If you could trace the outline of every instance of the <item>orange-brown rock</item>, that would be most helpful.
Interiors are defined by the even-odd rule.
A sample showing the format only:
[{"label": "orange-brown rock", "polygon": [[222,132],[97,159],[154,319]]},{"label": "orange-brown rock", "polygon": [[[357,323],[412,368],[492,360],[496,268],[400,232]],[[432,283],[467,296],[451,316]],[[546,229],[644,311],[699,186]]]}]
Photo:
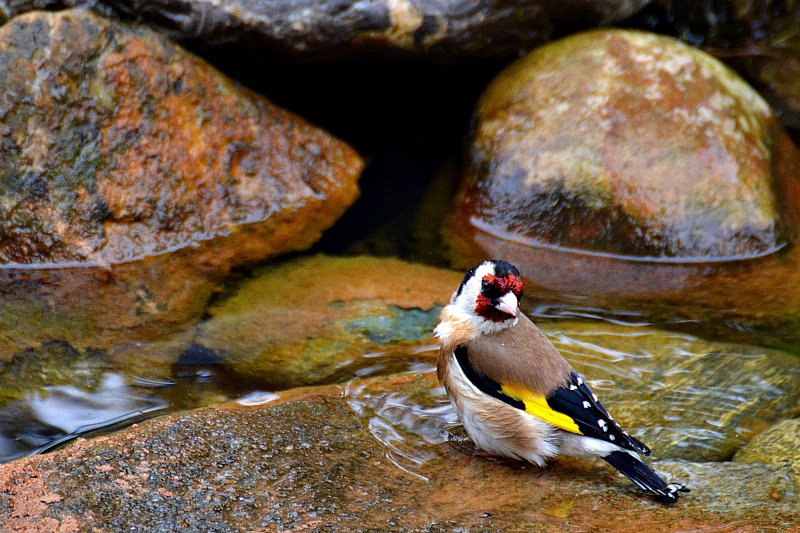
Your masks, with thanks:
[{"label": "orange-brown rock", "polygon": [[780,314],[792,308],[800,312],[800,291],[775,292],[774,286],[799,286],[793,240],[797,230],[797,172],[800,156],[765,102],[733,72],[706,54],[672,39],[639,32],[605,30],[576,35],[536,50],[500,73],[479,101],[468,160],[447,234],[458,263],[465,267],[484,257],[501,257],[513,262],[527,275],[532,294],[570,294],[614,301],[686,303],[736,314]]},{"label": "orange-brown rock", "polygon": [[771,1],[759,2],[748,2],[740,0],[701,0],[684,3],[677,9],[664,3],[652,2],[639,14],[633,24],[648,28],[657,28],[658,32],[679,37],[723,60],[743,75],[773,107],[783,126],[790,130],[795,138],[800,125],[800,39],[796,29],[800,12],[800,6],[796,4]]},{"label": "orange-brown rock", "polygon": [[[364,163],[350,147],[233,82],[196,57],[149,30],[115,24],[81,9],[55,13],[35,12],[17,17],[0,28],[0,147],[0,274],[3,294],[0,316],[13,322],[38,317],[33,330],[53,328],[51,338],[69,337],[79,331],[159,328],[181,323],[199,315],[216,281],[231,268],[311,246],[357,197],[357,179]],[[4,330],[5,341],[14,343],[15,335]]]}]

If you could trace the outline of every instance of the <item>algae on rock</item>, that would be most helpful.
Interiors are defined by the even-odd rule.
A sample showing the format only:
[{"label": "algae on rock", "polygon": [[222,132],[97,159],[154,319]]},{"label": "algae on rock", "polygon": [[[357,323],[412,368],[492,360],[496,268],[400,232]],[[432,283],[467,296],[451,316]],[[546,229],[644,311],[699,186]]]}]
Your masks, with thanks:
[{"label": "algae on rock", "polygon": [[409,365],[409,352],[415,351],[419,361],[434,362],[436,355],[435,342],[430,336],[438,320],[439,312],[461,280],[461,274],[393,259],[313,256],[291,260],[261,269],[252,279],[244,281],[233,295],[209,309],[211,318],[197,329],[196,343],[215,352],[236,371],[246,376],[263,380],[274,388],[333,382],[372,371],[390,373]]}]

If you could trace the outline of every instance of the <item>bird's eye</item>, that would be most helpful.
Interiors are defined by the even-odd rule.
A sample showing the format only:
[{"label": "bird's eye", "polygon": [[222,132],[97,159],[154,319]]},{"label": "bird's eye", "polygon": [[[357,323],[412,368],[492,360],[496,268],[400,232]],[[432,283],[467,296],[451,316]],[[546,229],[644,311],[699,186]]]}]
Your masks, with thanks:
[{"label": "bird's eye", "polygon": [[484,292],[485,292],[491,289],[492,286],[490,282],[486,280],[483,280],[481,286],[481,291]]}]

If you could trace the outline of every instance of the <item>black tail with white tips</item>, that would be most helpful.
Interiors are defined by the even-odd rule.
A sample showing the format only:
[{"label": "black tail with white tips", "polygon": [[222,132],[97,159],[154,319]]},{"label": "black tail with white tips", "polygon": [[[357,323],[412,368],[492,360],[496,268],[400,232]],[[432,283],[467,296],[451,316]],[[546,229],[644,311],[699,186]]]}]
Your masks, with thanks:
[{"label": "black tail with white tips", "polygon": [[603,458],[638,486],[659,501],[670,504],[677,502],[680,492],[690,492],[682,484],[667,483],[648,465],[629,453],[621,451],[614,451]]}]

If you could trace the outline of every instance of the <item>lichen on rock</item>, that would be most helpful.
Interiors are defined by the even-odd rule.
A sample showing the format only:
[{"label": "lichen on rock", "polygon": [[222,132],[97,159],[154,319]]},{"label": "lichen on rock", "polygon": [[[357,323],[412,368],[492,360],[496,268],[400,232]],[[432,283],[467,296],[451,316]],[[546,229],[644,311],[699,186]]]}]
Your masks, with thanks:
[{"label": "lichen on rock", "polygon": [[431,335],[441,309],[460,282],[461,274],[393,259],[365,257],[331,257],[318,255],[291,260],[267,267],[241,285],[233,295],[210,308],[211,318],[198,327],[195,343],[216,353],[237,372],[281,388],[335,381],[352,377],[355,373],[379,366],[384,374],[408,365],[408,353],[411,349],[429,347],[426,354],[419,354],[420,360],[435,361],[434,341]]},{"label": "lichen on rock", "polygon": [[236,252],[247,257],[275,255],[276,251],[306,248],[357,197],[356,179],[363,163],[348,146],[231,81],[203,61],[148,30],[118,25],[83,10],[22,15],[0,29],[0,72],[4,81],[0,173],[4,194],[0,216],[2,262],[23,264],[78,263],[114,264],[139,259],[235,233],[238,225],[259,224],[271,226],[273,240],[254,249],[253,242]]}]

